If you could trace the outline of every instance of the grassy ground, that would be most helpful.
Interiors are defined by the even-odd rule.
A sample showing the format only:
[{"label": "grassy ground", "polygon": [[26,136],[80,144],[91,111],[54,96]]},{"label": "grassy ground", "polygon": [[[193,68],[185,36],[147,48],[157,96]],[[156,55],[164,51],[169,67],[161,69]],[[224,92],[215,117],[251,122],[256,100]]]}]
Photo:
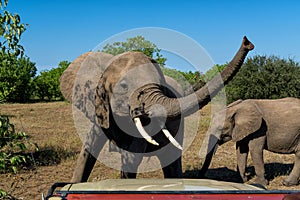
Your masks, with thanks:
[{"label": "grassy ground", "polygon": [[[0,104],[0,114],[12,115],[11,120],[16,126],[16,130],[25,131],[30,137],[30,141],[37,143],[40,149],[39,153],[34,153],[36,165],[28,169],[22,169],[16,174],[9,173],[5,174],[0,174],[0,188],[8,192],[13,196],[20,199],[41,199],[41,192],[46,193],[51,185],[55,182],[65,182],[70,181],[75,164],[77,155],[81,147],[81,141],[78,136],[73,122],[71,105],[64,102],[57,102],[53,103],[15,104]],[[219,148],[214,157],[209,170],[206,174],[208,178],[226,181],[240,182],[236,169],[235,148],[234,143],[229,142]],[[196,136],[191,145],[185,152],[183,156],[183,164],[184,176],[187,178],[195,178],[202,163],[198,156],[202,141],[210,122],[209,114],[210,112],[209,105],[200,111],[201,116],[200,125]],[[293,155],[282,155],[265,152],[265,165],[267,177],[270,182],[268,189],[291,189],[300,190],[300,186],[290,187],[284,187],[281,183],[284,178],[288,175],[292,168],[294,159]],[[89,181],[101,180],[111,178],[119,178],[119,171],[109,168],[99,162],[95,166]],[[139,174],[137,178],[146,178],[150,177],[163,178],[161,170],[152,172]],[[249,176],[254,178],[254,171],[251,160],[249,157],[248,168]],[[188,124],[192,123],[193,118],[187,118]]]}]

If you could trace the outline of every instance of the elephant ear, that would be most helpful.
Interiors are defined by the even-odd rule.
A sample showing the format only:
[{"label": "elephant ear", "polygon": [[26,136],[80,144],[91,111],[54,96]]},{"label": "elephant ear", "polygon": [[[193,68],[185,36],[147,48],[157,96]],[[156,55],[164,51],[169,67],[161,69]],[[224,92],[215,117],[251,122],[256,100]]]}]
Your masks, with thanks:
[{"label": "elephant ear", "polygon": [[95,101],[95,105],[96,115],[98,119],[100,126],[106,129],[110,128],[109,127],[109,116],[110,112],[109,103],[109,97],[107,92],[105,89],[105,84],[103,76],[101,76],[98,85],[96,89]]},{"label": "elephant ear", "polygon": [[73,88],[77,72],[78,72],[83,61],[88,57],[89,53],[84,53],[74,60],[63,73],[60,78],[60,90],[63,95],[67,101],[72,102]]},{"label": "elephant ear", "polygon": [[252,101],[242,101],[244,102],[236,106],[237,107],[236,111],[233,115],[234,121],[234,126],[232,134],[232,140],[235,142],[239,141],[258,130],[261,126],[262,122],[262,114],[260,110],[256,104]]},{"label": "elephant ear", "polygon": [[86,87],[86,83],[89,83],[91,90],[95,88],[98,82],[98,78],[103,72],[106,68],[106,63],[114,56],[109,54],[101,52],[88,52],[81,55],[74,60],[63,73],[60,78],[60,90],[63,95],[69,102],[73,101],[74,90],[74,86],[81,87],[81,88]]}]

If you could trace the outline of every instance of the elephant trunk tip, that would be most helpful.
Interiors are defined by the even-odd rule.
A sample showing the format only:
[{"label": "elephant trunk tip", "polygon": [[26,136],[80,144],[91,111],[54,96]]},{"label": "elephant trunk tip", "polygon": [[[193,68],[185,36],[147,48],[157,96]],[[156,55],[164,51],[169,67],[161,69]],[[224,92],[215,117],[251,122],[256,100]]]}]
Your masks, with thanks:
[{"label": "elephant trunk tip", "polygon": [[243,39],[242,46],[250,51],[254,49],[254,45],[250,42],[246,36],[244,36]]}]

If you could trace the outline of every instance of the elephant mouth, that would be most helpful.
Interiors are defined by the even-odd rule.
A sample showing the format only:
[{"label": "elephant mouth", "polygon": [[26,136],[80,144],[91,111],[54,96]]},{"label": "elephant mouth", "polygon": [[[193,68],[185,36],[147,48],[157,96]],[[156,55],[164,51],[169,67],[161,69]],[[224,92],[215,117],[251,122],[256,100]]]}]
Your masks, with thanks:
[{"label": "elephant mouth", "polygon": [[[141,121],[139,117],[134,117],[136,118],[133,118],[135,124],[137,128],[137,129],[143,138],[148,142],[154,145],[159,146],[159,143],[154,140],[146,131],[143,126]],[[182,146],[179,144],[167,129],[165,126],[162,130],[163,133],[170,142],[171,143],[177,148],[181,150],[183,150]]]}]

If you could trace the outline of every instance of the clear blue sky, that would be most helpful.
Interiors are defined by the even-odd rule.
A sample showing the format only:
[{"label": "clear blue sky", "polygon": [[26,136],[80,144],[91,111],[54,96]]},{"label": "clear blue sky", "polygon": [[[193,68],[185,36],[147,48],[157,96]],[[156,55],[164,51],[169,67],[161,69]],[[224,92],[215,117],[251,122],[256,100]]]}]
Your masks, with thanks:
[{"label": "clear blue sky", "polygon": [[[174,30],[182,33],[190,37],[203,46],[216,64],[224,64],[230,60],[239,46],[242,38],[245,34],[257,47],[250,55],[275,55],[284,58],[292,58],[299,62],[300,58],[300,1],[296,0],[208,0],[169,0],[152,1],[148,0],[108,0],[104,1],[98,0],[49,0],[45,1],[39,0],[9,0],[8,10],[20,14],[22,22],[30,25],[22,37],[21,43],[25,48],[25,52],[36,65],[39,71],[57,66],[60,61],[65,60],[71,61],[81,54],[90,50],[106,39],[121,32],[135,28],[150,27],[160,27]],[[178,64],[177,69],[187,70]],[[177,65],[172,62],[168,65]]]}]

